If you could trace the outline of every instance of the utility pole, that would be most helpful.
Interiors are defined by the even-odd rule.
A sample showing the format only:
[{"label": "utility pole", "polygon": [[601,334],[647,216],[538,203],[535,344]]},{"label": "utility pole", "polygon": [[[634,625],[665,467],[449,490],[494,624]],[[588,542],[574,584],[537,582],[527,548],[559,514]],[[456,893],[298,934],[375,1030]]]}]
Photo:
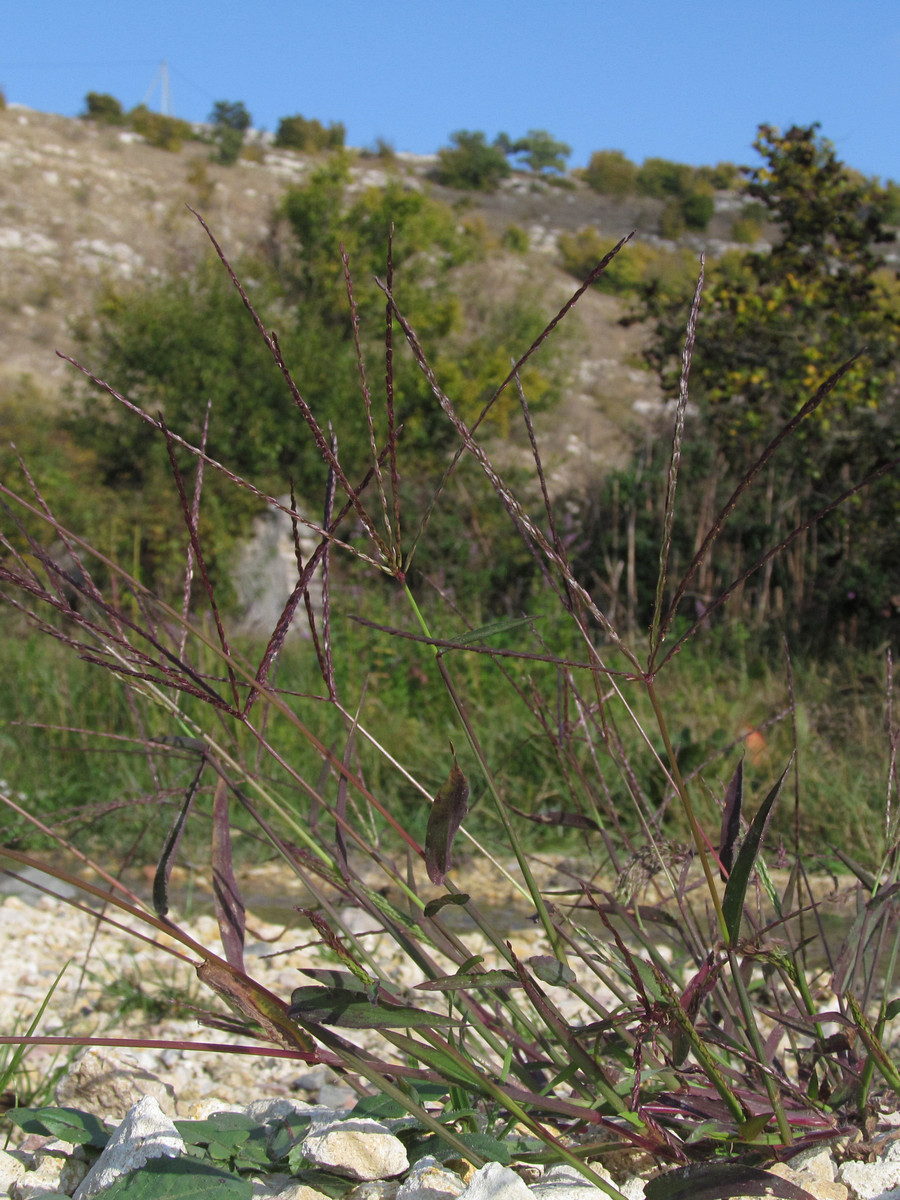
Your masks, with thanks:
[{"label": "utility pole", "polygon": [[160,90],[160,111],[162,115],[173,116],[169,75],[167,62],[163,60],[148,89],[142,102],[145,106],[149,106],[149,102],[155,91],[158,83]]}]

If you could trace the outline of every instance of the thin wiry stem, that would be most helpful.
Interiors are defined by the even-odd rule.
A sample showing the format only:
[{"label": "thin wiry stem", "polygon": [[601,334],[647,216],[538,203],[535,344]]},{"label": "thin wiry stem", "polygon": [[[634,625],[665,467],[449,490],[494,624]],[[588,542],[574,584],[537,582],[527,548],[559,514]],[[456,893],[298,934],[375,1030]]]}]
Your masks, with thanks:
[{"label": "thin wiry stem", "polygon": [[[393,314],[389,299],[385,307],[385,401],[388,431],[387,440],[388,444],[393,504],[395,545],[398,551],[398,560],[400,560],[401,534],[401,514],[397,457],[397,440],[399,432],[396,422],[394,396],[393,331]],[[388,241],[386,267],[386,277],[389,290],[393,289],[393,244],[394,226],[392,222],[388,234]]]},{"label": "thin wiry stem", "polygon": [[[182,612],[182,625],[177,656],[183,659],[187,640],[187,624],[189,617],[194,561],[194,550],[192,540],[188,546],[183,593]],[[204,476],[204,462],[201,456],[198,461],[191,511],[191,522],[194,528],[198,527],[200,501]],[[206,406],[200,440],[200,450],[205,453],[207,443],[209,424],[212,403],[209,399]]]},{"label": "thin wiry stem", "polygon": [[[562,561],[496,471],[485,452],[456,412],[453,403],[440,386],[411,326],[390,295],[395,315],[402,328],[418,364],[438,401],[459,435],[463,447],[476,459],[501,501],[516,528],[524,539],[538,546],[549,562],[561,572],[567,585],[603,628],[608,638],[639,671],[639,665],[632,651],[624,643],[605,615],[574,577],[567,563]],[[387,295],[386,285],[375,279]]]},{"label": "thin wiry stem", "polygon": [[[736,507],[741,497],[749,488],[763,467],[767,464],[781,444],[792,434],[804,419],[816,409],[850,369],[862,352],[861,351],[846,362],[826,380],[768,444],[740,481],[714,520],[676,590],[663,621],[660,626],[649,664],[649,670],[658,671],[663,664],[654,667],[655,658],[672,625],[680,605],[698,569],[721,534],[729,517]],[[730,595],[730,589],[706,609],[703,620]],[[745,578],[771,557],[770,553],[740,578]],[[835,506],[830,506],[801,528],[807,528]],[[778,545],[779,552],[796,534]],[[662,662],[672,657],[671,649]],[[850,490],[842,499],[854,493]]]},{"label": "thin wiry stem", "polygon": [[705,256],[701,256],[701,267],[688,321],[683,351],[678,399],[676,403],[673,442],[665,496],[663,530],[660,549],[659,569],[650,639],[651,662],[655,650],[660,629],[674,523],[678,475],[681,460],[686,411],[689,397],[689,379],[705,273]]},{"label": "thin wiry stem", "polygon": [[[265,503],[291,516],[291,510],[276,499],[201,450],[186,439],[170,431],[171,440],[221,474],[233,484]],[[162,427],[157,420],[139,406],[130,401],[105,381],[98,377],[70,356],[57,352],[57,356],[70,364],[129,411],[162,434]],[[297,515],[297,520],[320,537],[326,537],[355,557],[382,571],[384,563],[366,554],[357,547],[338,538],[333,531],[326,531],[309,519]],[[347,512],[359,503],[359,489],[348,499]]]},{"label": "thin wiry stem", "polygon": [[[469,432],[474,434],[510,381],[516,377],[524,364],[540,347],[581,298],[601,276],[618,253],[634,236],[633,230],[613,248],[590,273],[580,286],[545,327],[527,350],[513,365],[510,372],[490,397]],[[450,478],[467,447],[464,441],[456,450],[450,463],[444,472],[420,520],[418,528],[406,560],[406,569],[410,565],[419,541],[423,537],[435,508]],[[393,299],[392,277],[389,271],[387,283],[375,279],[388,298],[388,312],[396,314],[402,326],[402,320]]]},{"label": "thin wiry stem", "polygon": [[823,518],[846,502],[850,498],[900,466],[900,456],[884,464],[857,484],[847,489],[831,502],[813,514],[734,579],[708,606],[701,617],[674,643],[660,663],[652,671],[656,675],[663,667],[704,625],[712,613],[727,602],[734,590],[765,565],[770,560],[778,555],[807,530],[820,522]]},{"label": "thin wiry stem", "polygon": [[[166,445],[184,519],[187,526],[192,554],[200,570],[208,603],[212,614],[225,661],[227,666],[230,656],[230,648],[200,542],[195,512],[191,505],[189,505],[182,475],[175,456],[173,444],[164,420],[160,414],[160,421],[166,441]],[[237,681],[229,665],[228,672],[233,694],[234,707],[238,708],[240,704]]]},{"label": "thin wiry stem", "polygon": [[322,459],[331,470],[349,498],[357,515],[374,543],[388,562],[389,556],[387,548],[377,532],[367,511],[343,471],[329,444],[324,432],[299,389],[286,365],[276,334],[268,330],[256,312],[243,286],[234,271],[227,257],[203,218],[192,208],[188,206],[203,228],[258,329],[287,385],[293,400],[311,432]]},{"label": "thin wiry stem", "polygon": [[[353,287],[349,257],[342,244],[340,248],[346,289],[350,308],[353,337],[369,439],[370,448],[387,540],[387,545],[391,549],[393,559],[399,568],[400,557],[396,542],[396,535],[391,525],[384,482],[378,450],[373,416],[371,394],[366,375],[365,364],[360,339],[358,310]],[[336,460],[337,456],[336,439],[332,436],[331,447]]]}]

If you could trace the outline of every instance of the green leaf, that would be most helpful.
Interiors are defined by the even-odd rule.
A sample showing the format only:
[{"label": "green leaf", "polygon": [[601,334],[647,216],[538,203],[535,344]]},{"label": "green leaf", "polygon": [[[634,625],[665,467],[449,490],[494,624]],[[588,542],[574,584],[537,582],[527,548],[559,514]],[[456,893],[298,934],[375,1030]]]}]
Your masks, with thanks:
[{"label": "green leaf", "polygon": [[527,962],[538,979],[551,986],[563,986],[568,987],[576,978],[574,972],[565,964],[550,955],[537,955],[529,958]]},{"label": "green leaf", "polygon": [[381,1094],[362,1097],[351,1110],[353,1117],[364,1117],[376,1120],[394,1119],[401,1118],[407,1115],[407,1111],[399,1101],[391,1097]]},{"label": "green leaf", "polygon": [[415,1008],[378,1001],[371,1003],[362,998],[358,991],[340,988],[301,987],[293,991],[288,1015],[293,1017],[300,1016],[305,1020],[338,1027],[362,1029],[456,1026],[462,1022],[452,1017]]},{"label": "green leaf", "polygon": [[772,1112],[763,1112],[765,1113],[755,1115],[742,1123],[738,1127],[740,1136],[743,1140],[753,1142],[765,1128],[774,1115]]},{"label": "green leaf", "polygon": [[[0,1070],[0,1093],[6,1091],[10,1082],[17,1076],[28,1045],[24,1043],[15,1048],[7,1062],[5,1069]],[[32,1019],[26,1031],[26,1036],[31,1037],[35,1032],[46,1009],[64,973],[69,965],[69,961],[65,961]]]},{"label": "green leaf", "polygon": [[467,1089],[472,1089],[479,1093],[484,1091],[480,1076],[474,1067],[461,1063],[454,1057],[442,1049],[401,1034],[392,1036],[392,1043],[409,1055],[423,1062],[435,1070],[446,1083],[452,1085],[460,1085]]},{"label": "green leaf", "polygon": [[468,1148],[485,1160],[507,1165],[511,1162],[511,1155],[510,1150],[506,1142],[495,1139],[486,1134],[476,1132],[474,1133],[459,1133],[460,1140],[464,1142]]},{"label": "green leaf", "polygon": [[743,795],[743,755],[739,760],[733,776],[727,788],[724,803],[720,834],[718,854],[723,874],[723,879],[727,879],[732,867],[734,846],[739,834]]},{"label": "green leaf", "polygon": [[730,945],[734,945],[738,941],[746,892],[771,812],[791,764],[790,762],[757,811],[742,845],[724,892],[722,908]]},{"label": "green leaf", "polygon": [[107,1144],[110,1134],[99,1118],[72,1108],[60,1107],[47,1107],[38,1109],[18,1108],[9,1110],[5,1116],[28,1133],[53,1136],[72,1145],[85,1145],[102,1150]]},{"label": "green leaf", "polygon": [[423,915],[428,918],[434,917],[443,907],[450,905],[463,906],[469,902],[470,898],[469,894],[463,893],[448,893],[443,896],[435,898],[427,903],[423,911]]},{"label": "green leaf", "polygon": [[900,1012],[900,997],[887,1004],[885,1011],[885,1019],[889,1021],[895,1018]]},{"label": "green leaf", "polygon": [[104,1200],[250,1200],[253,1193],[252,1183],[201,1160],[183,1155],[175,1159],[164,1157],[151,1159],[140,1169],[120,1178],[103,1191]]},{"label": "green leaf", "polygon": [[426,830],[425,845],[426,870],[432,883],[442,885],[452,864],[450,854],[454,838],[468,811],[467,804],[469,793],[469,785],[457,762],[454,751],[452,768],[446,781],[439,791],[431,807]]},{"label": "green leaf", "polygon": [[269,1152],[270,1131],[257,1120],[240,1113],[221,1112],[201,1121],[175,1121],[176,1128],[188,1146],[204,1152],[216,1163],[226,1163],[234,1169],[248,1170],[268,1167],[272,1161]]},{"label": "green leaf", "polygon": [[349,991],[354,991],[362,995],[367,994],[368,986],[351,973],[329,968],[309,968],[299,967],[300,973],[315,981],[328,987],[338,988]]},{"label": "green leaf", "polygon": [[865,1015],[859,1003],[851,992],[846,992],[844,997],[852,1019],[869,1054],[871,1061],[896,1095],[900,1096],[900,1071],[891,1059]]},{"label": "green leaf", "polygon": [[433,980],[427,980],[415,985],[417,990],[434,990],[443,992],[480,987],[517,987],[522,986],[514,971],[503,969],[492,969],[480,973],[466,974],[457,974],[446,976]]}]

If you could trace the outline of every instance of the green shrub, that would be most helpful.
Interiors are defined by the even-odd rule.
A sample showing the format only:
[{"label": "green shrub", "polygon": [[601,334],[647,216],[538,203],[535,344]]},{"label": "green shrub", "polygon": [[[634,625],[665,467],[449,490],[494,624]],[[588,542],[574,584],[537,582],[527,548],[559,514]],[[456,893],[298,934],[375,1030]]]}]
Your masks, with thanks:
[{"label": "green shrub", "polygon": [[670,240],[676,240],[685,232],[686,224],[680,199],[671,196],[664,204],[659,217],[658,230],[661,237]]},{"label": "green shrub", "polygon": [[715,211],[714,200],[711,187],[705,187],[700,183],[681,197],[680,204],[681,212],[686,228],[693,231],[701,231],[706,229]]},{"label": "green shrub", "polygon": [[216,101],[208,118],[213,127],[213,140],[215,147],[215,160],[224,165],[233,165],[240,157],[246,130],[251,126],[251,117],[243,102]]},{"label": "green shrub", "polygon": [[124,124],[126,119],[120,102],[113,95],[91,91],[85,96],[85,111],[82,115],[82,119],[90,119],[100,123],[118,125]]},{"label": "green shrub", "polygon": [[511,169],[504,151],[496,145],[489,145],[484,132],[461,130],[451,134],[451,146],[442,148],[438,152],[438,166],[435,173],[436,180],[444,186],[466,189],[491,191],[496,189],[500,181],[510,175]]},{"label": "green shrub", "polygon": [[742,244],[752,244],[760,240],[766,218],[766,210],[761,204],[754,202],[743,206],[740,212],[732,224],[731,235],[733,240]]},{"label": "green shrub", "polygon": [[900,225],[900,185],[893,180],[889,180],[880,191],[882,198],[882,219],[885,223],[895,226]]},{"label": "green shrub", "polygon": [[279,148],[290,149],[305,153],[312,153],[320,151],[340,150],[344,147],[346,133],[345,126],[339,122],[332,122],[326,128],[318,119],[308,119],[298,114],[280,118],[273,145]]},{"label": "green shrub", "polygon": [[588,166],[580,173],[591,188],[601,194],[619,198],[623,198],[636,192],[637,186],[638,167],[621,150],[603,150],[592,153]]},{"label": "green shrub", "polygon": [[[601,291],[623,296],[638,295],[648,288],[669,296],[676,296],[682,299],[689,294],[696,277],[696,257],[689,250],[670,250],[636,242],[626,247],[613,260],[594,286]],[[557,242],[563,268],[579,279],[584,279],[613,247],[614,242],[602,236],[595,227],[589,226],[574,233],[562,233]]]},{"label": "green shrub", "polygon": [[695,172],[693,167],[663,159],[650,157],[644,160],[636,175],[636,184],[638,193],[650,197],[664,200],[671,197],[680,197],[690,190],[694,180]]},{"label": "green shrub", "polygon": [[202,208],[208,208],[212,203],[216,186],[216,181],[210,177],[207,164],[198,158],[191,162],[186,175],[187,181],[195,190],[195,194],[198,205]]},{"label": "green shrub", "polygon": [[516,253],[526,253],[530,247],[530,240],[527,231],[514,224],[510,224],[506,229],[501,237],[501,243],[503,247]]},{"label": "green shrub", "polygon": [[128,114],[127,120],[131,127],[143,137],[152,146],[171,152],[178,152],[185,141],[194,138],[194,133],[189,123],[174,117],[152,112],[143,104],[131,110]]},{"label": "green shrub", "polygon": [[389,141],[382,137],[378,137],[372,146],[361,151],[361,156],[367,158],[378,158],[385,166],[392,166],[396,164],[397,160],[397,155],[394,145]]},{"label": "green shrub", "polygon": [[243,132],[237,129],[229,127],[223,127],[215,131],[214,140],[215,147],[214,156],[215,161],[222,165],[229,166],[234,165],[241,155],[244,138]]},{"label": "green shrub", "polygon": [[243,145],[241,150],[240,157],[247,161],[261,164],[265,162],[265,148],[262,142],[258,141],[253,141]]},{"label": "green shrub", "polygon": [[704,166],[697,169],[696,176],[699,181],[708,183],[716,190],[738,190],[743,184],[743,177],[740,168],[731,162],[722,162],[714,166]]}]

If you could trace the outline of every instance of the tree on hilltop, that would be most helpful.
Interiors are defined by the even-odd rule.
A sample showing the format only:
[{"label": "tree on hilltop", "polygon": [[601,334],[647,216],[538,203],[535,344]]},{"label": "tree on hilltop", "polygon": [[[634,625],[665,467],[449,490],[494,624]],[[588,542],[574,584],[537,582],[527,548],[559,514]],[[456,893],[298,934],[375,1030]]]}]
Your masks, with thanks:
[{"label": "tree on hilltop", "polygon": [[251,125],[251,116],[242,101],[232,102],[223,100],[215,102],[208,119],[213,127],[213,139],[216,146],[216,160],[225,165],[233,165],[239,157],[243,144],[245,132]]}]

